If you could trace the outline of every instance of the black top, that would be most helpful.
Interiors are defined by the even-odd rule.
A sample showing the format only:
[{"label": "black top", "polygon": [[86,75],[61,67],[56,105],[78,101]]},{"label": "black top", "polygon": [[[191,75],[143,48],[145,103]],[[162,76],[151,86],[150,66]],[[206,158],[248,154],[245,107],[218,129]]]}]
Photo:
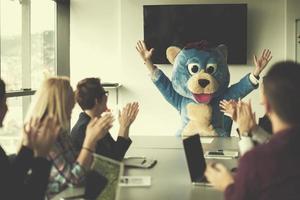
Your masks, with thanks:
[{"label": "black top", "polygon": [[259,122],[258,125],[264,129],[266,131],[271,134],[273,133],[272,126],[272,124],[270,120],[267,115],[265,115],[261,118],[259,118]]},{"label": "black top", "polygon": [[[49,176],[51,167],[51,162],[44,158],[34,158],[32,150],[28,148],[23,146],[17,156],[11,162],[0,145],[0,199],[5,199],[16,200],[23,199],[38,200],[42,200],[45,198],[45,194],[48,183]],[[31,168],[31,174],[29,175],[27,174]]]},{"label": "black top", "polygon": [[[109,132],[106,136],[97,142],[96,151],[96,153],[119,161],[123,159],[132,141],[128,137],[128,139],[119,136],[116,142],[113,138]],[[78,120],[74,126],[71,131],[71,136],[73,145],[75,150],[79,152],[81,150],[84,139],[87,126],[91,119],[85,112],[81,112]]]}]

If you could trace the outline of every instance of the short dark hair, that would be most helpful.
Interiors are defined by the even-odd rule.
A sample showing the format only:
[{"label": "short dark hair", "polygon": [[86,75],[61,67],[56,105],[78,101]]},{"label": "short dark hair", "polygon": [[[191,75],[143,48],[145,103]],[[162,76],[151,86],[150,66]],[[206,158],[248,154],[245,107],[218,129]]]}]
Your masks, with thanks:
[{"label": "short dark hair", "polygon": [[95,99],[101,100],[103,96],[106,92],[101,84],[101,82],[99,78],[88,78],[81,80],[77,85],[77,87],[75,93],[75,98],[81,108],[84,110],[93,108],[95,104]]},{"label": "short dark hair", "polygon": [[5,84],[3,80],[1,78],[0,80],[0,101],[4,101],[2,100],[5,99],[5,92],[6,94]]},{"label": "short dark hair", "polygon": [[270,104],[280,119],[289,124],[299,126],[300,120],[300,94],[299,90],[300,82],[300,64],[290,61],[285,61],[274,64],[267,74],[264,78],[263,83],[264,89],[264,93]]}]

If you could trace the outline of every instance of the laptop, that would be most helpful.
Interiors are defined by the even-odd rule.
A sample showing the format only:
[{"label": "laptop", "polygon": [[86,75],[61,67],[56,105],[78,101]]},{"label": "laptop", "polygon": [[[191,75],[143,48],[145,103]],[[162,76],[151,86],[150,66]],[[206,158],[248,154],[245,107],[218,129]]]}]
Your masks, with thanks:
[{"label": "laptop", "polygon": [[111,159],[100,155],[94,154],[93,157],[93,162],[91,168],[93,170],[97,172],[106,178],[107,182],[105,187],[98,197],[95,199],[100,200],[113,200],[118,198],[119,190],[119,184],[120,178],[123,174],[124,168],[124,164],[120,162]]},{"label": "laptop", "polygon": [[191,181],[193,185],[202,186],[211,186],[211,184],[209,183],[204,175],[206,168],[206,164],[205,160],[202,146],[200,141],[200,137],[198,133],[185,139],[183,139],[183,144],[187,163],[190,175]]},{"label": "laptop", "polygon": [[86,175],[85,187],[84,194],[80,194],[72,196],[64,197],[60,198],[60,200],[92,200],[90,199],[97,200],[114,200],[118,198],[119,192],[119,182],[124,170],[124,164],[120,162],[114,160],[97,154],[93,154],[93,162],[91,167],[91,171],[89,171]]}]

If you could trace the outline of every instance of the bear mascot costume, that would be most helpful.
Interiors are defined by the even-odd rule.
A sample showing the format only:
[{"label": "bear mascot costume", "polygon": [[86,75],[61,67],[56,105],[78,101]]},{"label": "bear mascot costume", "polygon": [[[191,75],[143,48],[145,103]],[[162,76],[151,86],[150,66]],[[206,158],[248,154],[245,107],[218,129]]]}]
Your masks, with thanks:
[{"label": "bear mascot costume", "polygon": [[258,87],[258,81],[260,73],[271,59],[271,52],[268,50],[264,50],[262,56],[258,59],[254,55],[254,62],[256,66],[253,72],[246,75],[238,82],[229,87],[230,75],[227,63],[227,56],[228,54],[226,45],[220,45],[216,47],[209,47],[206,41],[197,42],[188,44],[182,49],[175,46],[169,47],[166,51],[166,55],[173,68],[171,80],[159,69],[152,63],[151,59],[154,49],[148,50],[144,42],[139,40],[136,47],[149,70],[150,70],[153,82],[164,97],[170,104],[178,110],[181,116],[182,126],[177,134],[186,137],[197,133],[203,136],[230,136],[231,126],[231,120],[223,114],[220,110],[219,104],[221,100],[237,100],[242,98]]}]

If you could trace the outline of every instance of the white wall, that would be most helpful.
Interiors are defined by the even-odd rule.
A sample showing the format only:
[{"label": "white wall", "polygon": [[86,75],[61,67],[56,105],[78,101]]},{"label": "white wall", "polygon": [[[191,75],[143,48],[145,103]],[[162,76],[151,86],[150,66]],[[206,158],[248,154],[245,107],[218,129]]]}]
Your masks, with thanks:
[{"label": "white wall", "polygon": [[[119,23],[120,19],[119,5],[120,5],[118,0],[101,1],[97,0],[81,1],[83,0],[71,0],[71,22],[70,27],[71,31],[70,42],[70,51],[71,57],[70,61],[71,69],[71,80],[72,84],[75,88],[77,82],[82,79],[88,77],[99,77],[103,81],[111,82],[119,79],[121,66],[120,63],[120,27]],[[78,105],[76,105],[72,116],[72,125],[78,118],[78,113],[81,111]]]},{"label": "white wall", "polygon": [[[120,104],[123,105],[128,102],[133,101],[138,101],[141,107],[139,115],[130,132],[136,135],[174,135],[180,124],[179,114],[162,97],[151,82],[146,69],[138,55],[135,49],[135,45],[138,40],[143,38],[143,20],[142,5],[147,4],[217,3],[248,3],[248,66],[230,66],[231,78],[232,83],[237,81],[244,75],[252,70],[252,55],[255,53],[259,54],[263,48],[267,48],[271,49],[274,57],[271,63],[284,59],[287,54],[287,44],[286,40],[291,31],[287,32],[287,13],[286,11],[287,5],[297,5],[300,10],[296,0],[223,0],[193,0],[111,0],[107,1],[93,0],[86,1],[78,0],[71,0],[71,80],[74,85],[82,78],[90,76],[99,76],[105,81],[113,81],[120,82],[124,85],[120,92]],[[249,95],[259,116],[264,112],[259,105],[258,90]],[[168,75],[172,71],[171,66],[162,66],[162,68]],[[78,109],[72,115],[77,119]],[[295,15],[289,15],[290,21]],[[113,101],[109,102],[112,106]]]},{"label": "white wall", "polygon": [[286,25],[286,39],[287,43],[286,45],[287,49],[286,54],[287,59],[289,59],[294,60],[296,52],[295,53],[296,33],[296,24],[295,20],[298,19],[300,19],[300,11],[299,13],[300,5],[300,1],[298,0],[287,0]]}]

